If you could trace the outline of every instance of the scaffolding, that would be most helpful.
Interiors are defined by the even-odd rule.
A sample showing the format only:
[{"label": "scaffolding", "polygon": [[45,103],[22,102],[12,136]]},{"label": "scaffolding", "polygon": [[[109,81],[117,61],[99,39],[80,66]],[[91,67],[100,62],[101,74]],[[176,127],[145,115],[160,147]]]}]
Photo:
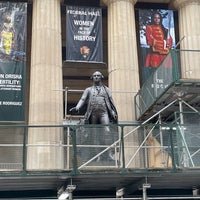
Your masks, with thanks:
[{"label": "scaffolding", "polygon": [[[71,184],[70,186],[77,186],[74,192],[81,192],[86,190],[88,194],[100,191],[117,190],[117,198],[102,198],[105,199],[139,199],[143,200],[150,199],[199,199],[200,151],[200,115],[199,111],[200,103],[200,80],[186,79],[181,78],[179,70],[171,69],[166,69],[164,65],[160,67],[150,79],[154,82],[145,84],[135,96],[136,117],[139,122],[127,123],[120,123],[116,125],[86,125],[81,123],[83,116],[67,116],[67,93],[73,91],[68,88],[64,88],[65,96],[65,117],[62,125],[42,125],[34,126],[18,125],[12,126],[8,125],[0,126],[0,132],[1,142],[0,147],[1,153],[0,170],[5,178],[6,184],[1,183],[1,190],[11,188],[14,184],[16,189],[21,184],[17,190],[23,190],[26,186],[32,188],[33,186],[39,191],[41,187],[55,190],[58,185],[64,186]],[[63,169],[47,171],[27,171],[26,166],[26,152],[29,147],[38,149],[39,154],[44,155],[49,155],[50,150],[54,148],[65,154]],[[41,128],[48,130],[52,128],[59,130],[62,128],[64,133],[63,141],[59,143],[46,143],[28,144],[27,141],[28,134],[27,129],[39,129]],[[162,195],[163,188],[175,189],[173,187],[184,190],[189,188],[193,193],[189,196],[180,195],[178,196]],[[150,196],[147,190],[160,190],[160,196]],[[165,76],[161,81],[156,81],[161,74]],[[141,191],[137,197],[132,195],[136,191]],[[101,199],[96,193],[92,199]],[[73,195],[74,200],[80,197]],[[83,92],[80,90],[75,90],[74,92]],[[64,157],[59,157],[62,162]],[[73,185],[70,181],[73,177]],[[66,192],[66,186],[62,190]],[[178,63],[172,67],[177,67]]]},{"label": "scaffolding", "polygon": [[[65,125],[69,125],[66,130],[67,140],[65,145],[67,154],[67,169],[74,165],[70,163],[74,148],[76,148],[77,168],[79,170],[104,167],[121,168],[164,168],[164,169],[177,167],[198,167],[199,165],[198,157],[200,154],[200,148],[197,142],[196,147],[191,141],[191,134],[194,138],[193,141],[199,141],[200,137],[199,132],[193,132],[198,130],[199,125],[192,122],[197,123],[200,116],[198,110],[193,107],[183,100],[181,93],[180,92],[174,100],[150,117],[138,125],[134,124],[102,125],[89,125],[81,124],[81,120],[84,116],[77,116],[75,117],[69,116],[65,122]],[[175,110],[170,118],[170,122],[163,121],[163,115],[166,120],[165,114],[174,107],[179,108]],[[191,120],[191,115],[195,116],[196,120],[188,121],[188,115]],[[138,139],[137,144],[129,142],[134,138]],[[136,166],[134,162],[138,162],[141,164]],[[109,132],[105,131],[108,127]],[[131,154],[127,153],[131,151]]]}]

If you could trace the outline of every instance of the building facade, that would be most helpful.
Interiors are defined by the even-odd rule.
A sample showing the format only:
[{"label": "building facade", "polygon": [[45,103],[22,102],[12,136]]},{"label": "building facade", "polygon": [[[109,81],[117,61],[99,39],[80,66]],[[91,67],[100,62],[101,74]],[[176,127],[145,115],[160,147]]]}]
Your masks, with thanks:
[{"label": "building facade", "polygon": [[[25,110],[25,120],[20,123],[2,123],[1,134],[2,141],[1,182],[0,197],[22,197],[29,198],[34,197],[39,199],[43,197],[56,199],[58,190],[61,186],[76,185],[74,198],[94,197],[99,198],[115,198],[115,192],[124,187],[123,196],[147,200],[147,193],[148,189],[152,198],[161,195],[161,199],[171,195],[172,197],[199,198],[199,184],[197,178],[200,173],[199,166],[199,159],[191,160],[192,168],[184,173],[176,173],[177,167],[173,160],[173,156],[167,152],[160,154],[162,145],[151,133],[147,134],[149,145],[158,148],[148,152],[147,162],[143,157],[146,153],[142,150],[137,150],[136,146],[140,148],[146,143],[145,136],[141,136],[138,126],[147,122],[154,123],[150,118],[155,115],[159,117],[159,111],[172,102],[167,96],[157,96],[155,100],[157,107],[152,108],[152,104],[137,116],[136,97],[143,86],[142,77],[139,28],[140,24],[139,10],[173,10],[175,35],[176,43],[174,49],[188,51],[184,52],[178,52],[178,61],[172,57],[172,67],[178,63],[181,70],[179,80],[184,80],[187,84],[181,86],[181,91],[191,94],[198,96],[198,85],[200,81],[199,57],[200,41],[200,0],[75,0],[30,0],[21,2],[27,4],[27,28]],[[125,138],[123,153],[126,159],[122,161],[122,166],[113,169],[106,168],[84,169],[82,173],[78,170],[81,164],[74,151],[67,151],[72,146],[67,146],[71,141],[65,133],[74,129],[67,125],[75,125],[70,121],[77,120],[80,116],[72,116],[69,109],[75,105],[80,97],[82,90],[91,85],[90,75],[96,71],[101,71],[105,77],[104,82],[113,92],[113,97],[118,113],[120,128],[126,133],[136,131],[136,133]],[[66,34],[66,9],[67,5],[102,8],[103,63],[66,61],[66,47],[67,43]],[[197,100],[191,106],[190,101],[194,100],[194,95],[189,101],[192,111],[198,112]],[[190,177],[187,184],[182,182],[183,177]],[[18,3],[18,1],[0,1],[0,3]],[[160,164],[160,159],[169,163],[165,165]],[[190,167],[190,158],[187,164],[182,169]],[[14,144],[15,151],[7,144]],[[19,167],[11,163],[23,163]],[[180,101],[178,111],[182,112]],[[156,169],[160,177],[164,179],[157,178]],[[181,150],[188,152],[188,147]],[[89,183],[84,186],[89,176]],[[166,120],[165,123],[172,122],[172,120]],[[157,100],[162,100],[162,105]],[[197,149],[196,154],[200,155]],[[167,102],[163,107],[163,102]],[[107,182],[103,188],[105,180]],[[193,90],[192,94],[188,91]],[[17,146],[18,142],[22,145]],[[198,149],[199,145],[194,148]]]}]

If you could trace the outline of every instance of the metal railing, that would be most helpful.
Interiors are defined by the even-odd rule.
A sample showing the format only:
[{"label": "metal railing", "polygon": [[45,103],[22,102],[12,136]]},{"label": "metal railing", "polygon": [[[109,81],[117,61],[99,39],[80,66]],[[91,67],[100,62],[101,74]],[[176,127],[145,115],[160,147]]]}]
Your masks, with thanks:
[{"label": "metal railing", "polygon": [[[0,135],[1,139],[0,150],[0,171],[6,172],[11,171],[18,171],[22,172],[31,171],[32,167],[36,171],[46,170],[61,171],[72,173],[83,173],[88,170],[99,171],[111,170],[123,172],[129,169],[149,170],[150,169],[176,170],[180,168],[200,168],[199,158],[200,154],[200,136],[198,120],[199,120],[199,112],[191,115],[196,117],[194,122],[194,120],[184,124],[177,123],[171,124],[163,124],[158,121],[154,124],[142,124],[138,125],[134,124],[100,125],[67,124],[58,126],[38,126],[12,125],[0,126]],[[57,165],[47,166],[55,162],[63,166],[58,170]]]},{"label": "metal railing", "polygon": [[140,118],[151,106],[155,104],[160,97],[176,82],[180,80],[180,79],[189,81],[194,80],[198,81],[199,78],[198,71],[195,71],[199,64],[200,50],[182,50],[172,49],[160,65],[149,77],[144,83],[140,90],[135,96],[136,119],[140,119]]}]

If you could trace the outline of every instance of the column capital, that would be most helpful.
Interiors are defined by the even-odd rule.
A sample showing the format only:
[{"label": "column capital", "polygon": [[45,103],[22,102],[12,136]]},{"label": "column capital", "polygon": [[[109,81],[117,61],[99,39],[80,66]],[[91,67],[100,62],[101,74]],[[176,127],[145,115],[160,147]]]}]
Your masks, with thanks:
[{"label": "column capital", "polygon": [[119,1],[129,2],[133,4],[134,4],[138,1],[136,0],[101,0],[103,4],[104,3],[106,5],[108,5],[115,2],[121,2]]},{"label": "column capital", "polygon": [[174,0],[173,4],[174,4],[175,7],[179,9],[180,8],[185,6],[194,4],[197,5],[197,4],[200,5],[200,0]]}]

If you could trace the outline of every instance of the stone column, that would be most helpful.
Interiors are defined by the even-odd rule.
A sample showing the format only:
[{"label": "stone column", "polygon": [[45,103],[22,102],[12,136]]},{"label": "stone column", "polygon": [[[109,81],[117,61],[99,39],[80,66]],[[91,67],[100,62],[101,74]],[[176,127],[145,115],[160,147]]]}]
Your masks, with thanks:
[{"label": "stone column", "polygon": [[[134,4],[137,0],[102,0],[108,7],[108,62],[109,82],[109,86],[113,92],[114,103],[115,102],[119,117],[119,121],[134,122],[135,120],[134,97],[137,92],[139,88],[139,81],[138,58],[137,53],[136,32],[135,23]],[[125,138],[125,158],[127,167],[140,167],[141,161],[140,163],[141,158],[138,152],[132,162],[132,157],[136,150],[139,145],[139,134],[135,132],[126,137]],[[125,135],[135,127],[126,127],[124,131]]]},{"label": "stone column", "polygon": [[134,4],[137,0],[103,0],[103,2],[107,4],[108,8],[108,62],[109,82],[109,86],[113,91],[113,95],[114,99],[118,112],[119,116],[119,120],[128,121],[135,121],[134,96],[139,88],[139,81],[138,60],[137,51],[136,34],[135,23]]},{"label": "stone column", "polygon": [[[185,38],[181,41],[180,45],[181,49],[188,50],[199,50],[200,44],[200,25],[199,21],[200,17],[200,1],[198,0],[176,0],[174,1],[174,5],[177,9],[178,7],[179,15],[179,27],[180,39]],[[200,52],[191,52],[193,51],[187,52],[182,52],[181,50],[181,64],[182,78],[199,79],[200,70],[199,66],[199,62]]]},{"label": "stone column", "polygon": [[[33,10],[32,33],[31,65],[30,82],[29,124],[30,125],[62,125],[63,121],[63,97],[62,91],[57,91],[62,89],[62,66],[61,43],[61,11],[60,0],[33,0]],[[36,128],[29,128],[28,131],[27,164],[27,170],[36,170],[63,169],[63,152],[61,146],[59,146],[62,142],[63,137],[62,128],[46,127],[40,127]]]}]

